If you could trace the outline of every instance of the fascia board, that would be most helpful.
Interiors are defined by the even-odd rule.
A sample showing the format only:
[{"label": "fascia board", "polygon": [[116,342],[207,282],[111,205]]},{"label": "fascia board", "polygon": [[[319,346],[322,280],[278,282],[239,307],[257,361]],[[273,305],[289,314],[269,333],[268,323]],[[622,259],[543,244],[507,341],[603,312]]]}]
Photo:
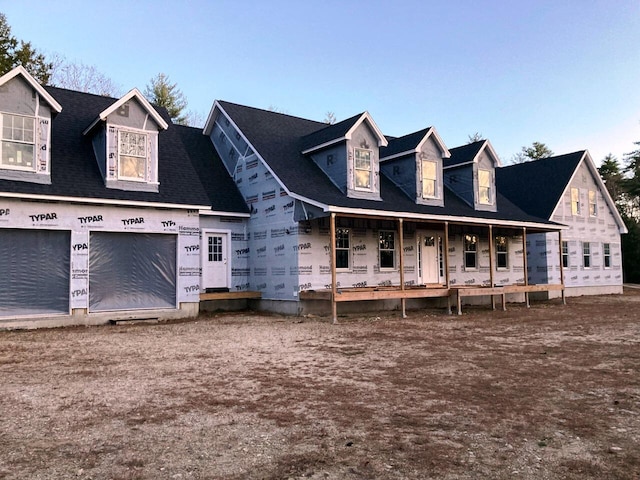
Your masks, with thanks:
[{"label": "fascia board", "polygon": [[213,128],[214,120],[215,116],[214,115],[216,108],[220,108],[220,105],[218,100],[214,100],[214,102],[211,108],[203,129],[203,135],[209,136]]},{"label": "fascia board", "polygon": [[235,217],[250,218],[251,214],[249,213],[238,213],[219,211],[210,210],[202,209],[198,211],[200,216],[216,216],[231,217]]},{"label": "fascia board", "polygon": [[62,112],[62,106],[46,91],[22,65],[20,65],[0,77],[0,86],[19,75],[21,75],[33,89],[37,91],[40,96],[46,100],[54,111],[58,113]]},{"label": "fascia board", "polygon": [[148,202],[121,200],[83,197],[73,197],[52,195],[27,194],[6,192],[0,192],[0,197],[46,201],[64,202],[69,203],[108,205],[144,207],[149,208],[160,208],[177,209],[198,210],[209,209],[212,207],[205,205],[201,205],[181,204]]},{"label": "fascia board", "polygon": [[332,145],[339,143],[348,139],[348,138],[345,134],[345,136],[334,139],[319,145],[314,146],[301,152],[304,155],[311,153],[315,151],[321,150]]},{"label": "fascia board", "polygon": [[347,132],[345,136],[346,139],[350,140],[353,133],[362,122],[366,120],[378,138],[378,147],[384,146],[384,147],[388,146],[388,142],[386,138],[373,120],[371,116],[367,110],[361,116]]},{"label": "fascia board", "polygon": [[415,150],[417,153],[421,150],[425,142],[432,136],[440,149],[442,153],[442,158],[450,158],[451,155],[449,151],[444,142],[433,126],[428,128],[429,129],[423,138],[419,143]]},{"label": "fascia board", "polygon": [[499,167],[503,167],[500,159],[495,150],[491,144],[489,140],[485,140],[484,144],[478,153],[477,158],[484,150],[488,150],[490,154],[494,159],[495,163],[495,166]]}]

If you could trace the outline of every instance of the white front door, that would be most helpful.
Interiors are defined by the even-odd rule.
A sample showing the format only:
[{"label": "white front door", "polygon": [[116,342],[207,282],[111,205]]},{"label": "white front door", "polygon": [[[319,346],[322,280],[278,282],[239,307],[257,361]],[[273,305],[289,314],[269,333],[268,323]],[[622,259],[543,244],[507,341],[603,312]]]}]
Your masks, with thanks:
[{"label": "white front door", "polygon": [[419,259],[418,280],[420,284],[440,283],[439,267],[440,259],[439,251],[440,237],[436,235],[428,233],[423,233],[418,236],[418,251]]},{"label": "white front door", "polygon": [[202,289],[215,289],[229,288],[228,261],[228,234],[219,232],[208,232],[204,231],[203,236],[204,242],[202,260]]}]

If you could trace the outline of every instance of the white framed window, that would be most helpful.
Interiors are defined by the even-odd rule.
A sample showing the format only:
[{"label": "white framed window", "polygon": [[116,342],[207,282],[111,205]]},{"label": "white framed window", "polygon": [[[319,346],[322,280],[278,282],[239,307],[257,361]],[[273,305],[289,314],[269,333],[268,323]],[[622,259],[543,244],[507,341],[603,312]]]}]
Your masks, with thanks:
[{"label": "white framed window", "polygon": [[495,236],[495,245],[496,267],[499,270],[504,270],[508,269],[508,240],[506,236]]},{"label": "white framed window", "polygon": [[395,269],[395,260],[396,256],[395,251],[395,231],[379,231],[379,263],[380,269]]},{"label": "white framed window", "polygon": [[586,269],[591,268],[591,255],[590,242],[583,242],[582,246],[583,254],[583,267]]},{"label": "white framed window", "polygon": [[478,244],[478,236],[471,234],[466,234],[464,237],[464,263],[465,269],[470,270],[474,270],[478,268],[477,258]]},{"label": "white framed window", "polygon": [[0,167],[4,168],[20,170],[35,171],[36,160],[35,155],[36,136],[35,129],[36,122],[34,117],[2,113],[0,117],[2,124],[2,138],[0,158]]},{"label": "white framed window", "polygon": [[588,193],[589,205],[589,216],[593,217],[597,216],[597,202],[596,191],[591,190],[590,189]]},{"label": "white framed window", "polygon": [[604,268],[611,268],[611,248],[609,243],[604,243],[603,246],[603,264]]},{"label": "white framed window", "polygon": [[336,253],[336,270],[348,270],[350,267],[350,230],[346,228],[338,228],[336,231],[335,245]]},{"label": "white framed window", "polygon": [[437,162],[429,160],[423,159],[422,162],[422,198],[435,198],[438,196],[437,181]]},{"label": "white framed window", "polygon": [[118,131],[118,177],[125,180],[146,181],[147,177],[148,147],[148,136],[146,133],[122,130]]},{"label": "white framed window", "polygon": [[580,208],[579,189],[572,186],[571,191],[571,209],[572,215],[577,216],[581,214]]},{"label": "white framed window", "polygon": [[568,241],[562,241],[562,246],[561,244],[562,250],[562,264],[563,268],[568,268],[569,266],[569,250]]},{"label": "white framed window", "polygon": [[492,204],[491,174],[491,171],[479,169],[478,172],[478,202],[481,204]]},{"label": "white framed window", "polygon": [[354,150],[355,164],[355,189],[370,190],[372,189],[372,163],[371,158],[372,154],[371,150],[361,149],[357,148]]}]

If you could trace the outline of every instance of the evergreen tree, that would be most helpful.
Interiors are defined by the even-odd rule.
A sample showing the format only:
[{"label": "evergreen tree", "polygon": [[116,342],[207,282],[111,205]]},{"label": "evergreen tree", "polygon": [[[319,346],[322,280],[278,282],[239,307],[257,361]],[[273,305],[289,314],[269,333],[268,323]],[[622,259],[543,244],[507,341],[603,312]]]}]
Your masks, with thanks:
[{"label": "evergreen tree", "polygon": [[0,75],[3,75],[19,65],[23,66],[36,80],[42,84],[48,84],[49,78],[51,74],[52,64],[46,60],[43,54],[37,52],[33,47],[30,42],[25,42],[17,39],[13,36],[9,25],[4,14],[0,13]]},{"label": "evergreen tree", "polygon": [[177,87],[177,83],[171,83],[168,76],[164,73],[160,73],[152,79],[150,84],[146,88],[144,94],[150,102],[158,106],[166,108],[172,121],[175,123],[184,125],[188,122],[184,111],[187,105],[187,101],[183,93]]}]

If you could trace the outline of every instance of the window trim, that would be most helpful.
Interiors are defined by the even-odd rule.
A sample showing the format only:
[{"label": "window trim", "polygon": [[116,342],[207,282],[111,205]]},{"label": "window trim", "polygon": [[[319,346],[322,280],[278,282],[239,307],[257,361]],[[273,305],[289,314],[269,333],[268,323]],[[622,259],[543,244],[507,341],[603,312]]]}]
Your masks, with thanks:
[{"label": "window trim", "polygon": [[[438,162],[433,160],[427,159],[421,159],[421,195],[423,199],[436,199],[440,198],[438,184]],[[425,162],[433,165],[434,174],[434,178],[425,178]],[[425,179],[433,183],[433,195],[425,195]]]},{"label": "window trim", "polygon": [[[0,114],[0,169],[28,172],[37,172],[38,150],[38,117],[35,116],[25,115],[2,111]],[[33,138],[33,142],[23,141],[25,140],[5,139],[4,136],[4,126],[5,116],[18,117],[25,119],[31,119],[33,122],[33,128],[32,132]],[[5,143],[10,143],[22,145],[31,146],[33,150],[32,153],[32,167],[7,164],[2,163],[2,154]],[[13,124],[12,126],[12,133],[13,131]]]},{"label": "window trim", "polygon": [[[485,205],[493,205],[492,173],[492,170],[482,169],[478,168],[478,204]],[[487,185],[483,186],[481,183],[481,173],[486,171],[487,177]],[[483,201],[482,193],[484,189],[486,189],[487,195],[487,201]]]},{"label": "window trim", "polygon": [[[149,131],[127,128],[120,128],[116,127],[116,144],[117,166],[116,171],[118,180],[146,183],[149,183],[149,168],[151,160],[151,152]],[[122,133],[140,135],[144,137],[145,157],[129,154],[123,154],[120,152],[121,148],[121,137]],[[144,158],[144,177],[132,177],[121,175],[121,157]]]},{"label": "window trim", "polygon": [[570,264],[569,245],[568,241],[563,240],[561,245],[562,261],[562,268],[566,269],[570,267]]},{"label": "window trim", "polygon": [[584,269],[591,269],[591,242],[582,242],[582,255],[583,259],[582,264]]},{"label": "window trim", "polygon": [[[496,270],[499,271],[504,271],[509,270],[509,246],[508,237],[504,235],[496,235],[494,238]],[[504,239],[504,251],[499,250],[499,246],[498,239]],[[499,257],[504,257],[504,266],[500,266]]]},{"label": "window trim", "polygon": [[603,252],[603,268],[606,269],[610,269],[611,267],[611,244],[609,243],[604,243],[602,244]]},{"label": "window trim", "polygon": [[[373,151],[369,149],[354,147],[354,158],[353,162],[354,172],[354,189],[357,190],[370,192],[374,190],[373,181]],[[357,171],[369,171],[369,187],[358,186],[358,178]],[[367,152],[369,157],[368,159],[369,165],[369,169],[358,168],[358,163],[359,153],[357,152]]]},{"label": "window trim", "polygon": [[[465,271],[478,271],[478,247],[479,239],[478,235],[474,234],[464,234],[463,239],[463,262]],[[475,246],[475,250],[467,250],[467,237],[470,237],[471,239],[475,239],[473,243]],[[474,262],[474,266],[468,266],[467,261],[467,254],[473,254]]]},{"label": "window trim", "polygon": [[[579,188],[575,187],[571,187],[570,193],[571,197],[571,212],[572,216],[581,216],[580,199],[580,193]],[[575,197],[577,198],[574,198],[574,191],[575,193]]]},{"label": "window trim", "polygon": [[[350,271],[351,267],[351,228],[337,228],[336,230],[334,242],[335,246],[336,258],[336,272],[346,272]],[[346,267],[338,267],[338,251],[346,251],[347,265]],[[338,245],[339,238],[346,238],[347,245],[346,247]],[[346,233],[346,237],[340,237],[341,232],[342,234]]]},{"label": "window trim", "polygon": [[[597,217],[597,194],[595,190],[590,190],[588,191],[589,211],[589,216],[592,217]],[[593,195],[593,203],[592,200],[592,193]]]},{"label": "window trim", "polygon": [[[397,266],[396,256],[396,232],[392,230],[379,230],[378,235],[378,253],[379,267],[380,271],[389,271],[396,270]],[[393,262],[393,266],[382,266],[382,252],[391,252]],[[393,248],[382,248],[383,242],[383,234],[391,234],[391,238],[393,243]]]}]

